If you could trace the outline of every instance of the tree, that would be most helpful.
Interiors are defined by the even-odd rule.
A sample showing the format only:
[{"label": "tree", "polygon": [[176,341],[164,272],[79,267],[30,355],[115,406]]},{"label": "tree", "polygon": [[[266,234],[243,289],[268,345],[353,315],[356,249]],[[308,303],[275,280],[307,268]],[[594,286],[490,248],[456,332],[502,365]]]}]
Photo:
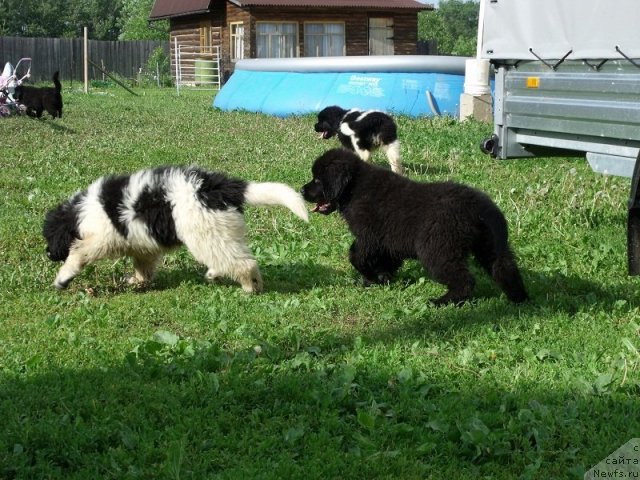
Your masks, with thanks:
[{"label": "tree", "polygon": [[418,20],[418,39],[423,40],[437,40],[438,50],[441,54],[453,55],[475,56],[476,52],[479,4],[473,1],[459,0],[441,0],[438,10],[420,12]]},{"label": "tree", "polygon": [[67,0],[68,8],[67,20],[68,20],[66,31],[64,36],[71,37],[83,36],[83,27],[88,27],[88,30],[90,38],[100,40],[117,40],[120,33],[119,19],[122,8],[122,0]]},{"label": "tree", "polygon": [[30,36],[34,37],[47,36],[50,32],[54,32],[54,36],[58,36],[63,32],[66,6],[64,0],[51,0],[47,1],[35,0],[0,0],[0,35],[5,36]]},{"label": "tree", "polygon": [[157,21],[150,23],[148,19],[155,0],[123,0],[123,5],[120,23],[121,27],[120,40],[167,40],[169,37],[169,25],[168,21]]},{"label": "tree", "polygon": [[120,33],[120,18],[122,7],[122,0],[0,0],[0,36],[49,37],[74,37],[83,36],[83,27],[88,27],[90,38],[101,40],[116,40]]}]

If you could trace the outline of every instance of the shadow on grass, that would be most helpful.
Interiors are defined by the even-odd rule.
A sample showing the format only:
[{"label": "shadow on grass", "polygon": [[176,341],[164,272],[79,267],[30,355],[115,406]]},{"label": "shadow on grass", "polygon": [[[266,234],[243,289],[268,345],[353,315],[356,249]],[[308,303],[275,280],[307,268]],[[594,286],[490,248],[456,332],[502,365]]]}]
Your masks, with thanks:
[{"label": "shadow on grass", "polygon": [[[588,304],[599,305],[609,311],[622,299],[631,305],[640,305],[640,291],[634,282],[629,281],[622,285],[609,286],[574,275],[566,275],[559,272],[543,272],[520,268],[521,274],[530,299],[521,306],[526,307],[541,307],[556,311],[562,311],[571,315]],[[476,286],[472,299],[472,303],[482,299],[500,297],[506,304],[515,305],[508,301],[504,295],[486,273],[474,264],[471,268],[476,281]]]},{"label": "shadow on grass", "polygon": [[58,119],[54,119],[45,112],[41,118],[30,117],[24,114],[24,118],[29,120],[38,121],[45,124],[53,130],[58,132],[62,132],[66,133],[75,134],[76,132],[75,130],[65,125],[59,124],[63,120]]},{"label": "shadow on grass", "polygon": [[61,132],[72,134],[75,134],[76,132],[75,130],[64,125],[61,125],[57,120],[53,120],[49,119],[48,123],[47,123],[51,129],[56,131]]},{"label": "shadow on grass", "polygon": [[[621,285],[606,287],[601,284],[575,276],[568,276],[557,272],[545,273],[520,269],[529,297],[528,301],[518,304],[509,301],[504,294],[481,269],[473,266],[472,271],[476,280],[476,286],[470,300],[459,307],[451,305],[438,307],[426,299],[422,310],[413,306],[407,311],[400,308],[395,312],[385,328],[367,331],[366,325],[355,326],[359,334],[371,341],[394,342],[401,340],[411,342],[424,337],[425,333],[450,336],[455,332],[483,326],[499,329],[508,326],[508,322],[523,316],[540,317],[561,313],[571,318],[577,313],[591,310],[609,312],[619,308],[629,309],[640,305],[640,291],[636,283],[630,281]],[[417,263],[400,272],[397,279],[391,284],[391,288],[403,289],[402,284],[415,284],[425,273]],[[349,342],[344,334],[326,339],[329,347]],[[443,289],[434,298],[444,293]]]},{"label": "shadow on grass", "polygon": [[[421,313],[399,313],[398,321],[383,322],[362,335],[365,347],[358,347],[349,333],[323,337],[319,352],[303,346],[319,344],[302,331],[299,349],[284,334],[261,348],[232,351],[212,341],[170,339],[131,340],[132,351],[109,352],[110,363],[98,368],[70,370],[51,360],[46,351],[25,360],[23,365],[0,365],[0,478],[275,478],[498,478],[577,478],[640,431],[637,378],[601,383],[589,368],[555,368],[552,360],[529,372],[523,359],[512,365],[486,363],[474,369],[421,359],[399,363],[366,349],[367,344],[424,338],[425,329],[443,338],[476,325],[494,326],[528,311],[539,322],[545,311],[572,314],[590,303],[605,312],[623,298],[634,306],[640,302],[637,286],[604,288],[599,283],[560,274],[522,271],[533,301],[518,306],[509,302],[482,272],[477,272],[478,284],[473,302],[462,307],[429,308]],[[344,273],[315,263],[263,264],[266,290],[287,293],[344,283]],[[175,288],[186,282],[204,283],[200,269],[180,269],[159,271],[158,288]],[[66,355],[84,355],[93,345],[70,337]],[[415,282],[423,272],[418,266],[402,272],[394,289],[402,289],[402,282]],[[513,382],[495,381],[513,368]]]},{"label": "shadow on grass", "polygon": [[317,357],[298,364],[274,350],[224,351],[220,346],[168,345],[150,341],[142,343],[118,365],[106,365],[100,369],[72,370],[51,366],[45,374],[28,374],[31,367],[42,369],[46,359],[32,360],[22,375],[0,374],[0,478],[389,478],[470,478],[480,475],[501,478],[582,478],[583,472],[640,432],[637,399],[630,390],[606,391],[598,395],[577,391],[569,386],[559,391],[519,380],[508,391],[497,386],[490,372],[479,378],[457,370],[430,372],[420,375],[384,371],[367,361],[334,365]]},{"label": "shadow on grass", "polygon": [[552,308],[562,309],[574,314],[576,308],[588,304],[599,304],[610,308],[622,299],[632,305],[640,305],[640,293],[635,282],[625,274],[621,275],[622,284],[611,285],[607,286],[602,283],[583,278],[575,275],[567,275],[557,272],[541,272],[524,270],[523,275],[525,281],[531,288],[533,296],[539,304],[546,303]]},{"label": "shadow on grass", "polygon": [[[327,287],[339,282],[339,272],[335,269],[318,264],[309,262],[302,264],[296,263],[274,265],[270,264],[260,266],[264,284],[264,292],[293,293],[298,293],[318,287]],[[119,279],[106,279],[102,285],[97,284],[92,288],[102,294],[115,295],[129,292],[133,290],[141,292],[170,290],[186,284],[203,285],[210,285],[213,289],[217,285],[230,286],[241,288],[238,283],[228,279],[221,279],[211,283],[204,278],[205,268],[201,267],[196,269],[192,268],[170,270],[166,269],[159,269],[153,281],[146,285],[134,286],[127,283],[126,277],[129,273],[118,272]],[[92,271],[90,265],[74,282],[83,284],[83,276],[90,276]]]}]

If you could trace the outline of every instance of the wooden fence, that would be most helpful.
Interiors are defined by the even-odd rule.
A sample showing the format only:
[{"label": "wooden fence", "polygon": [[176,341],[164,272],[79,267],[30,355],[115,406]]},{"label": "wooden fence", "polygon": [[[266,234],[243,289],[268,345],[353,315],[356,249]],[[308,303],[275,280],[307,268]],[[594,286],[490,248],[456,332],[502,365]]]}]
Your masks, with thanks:
[{"label": "wooden fence", "polygon": [[[31,77],[31,82],[50,81],[55,71],[59,71],[61,80],[67,84],[82,83],[84,79],[83,68],[83,38],[42,38],[20,37],[0,37],[0,72],[6,62],[10,62],[14,67],[20,58],[27,57],[32,58]],[[108,41],[88,40],[89,59],[96,64],[102,66],[108,71],[126,78],[134,78],[138,75],[140,68],[145,68],[149,57],[156,48],[162,47],[168,57],[169,51],[169,41]],[[103,73],[93,66],[89,66],[89,80],[103,79]]]}]

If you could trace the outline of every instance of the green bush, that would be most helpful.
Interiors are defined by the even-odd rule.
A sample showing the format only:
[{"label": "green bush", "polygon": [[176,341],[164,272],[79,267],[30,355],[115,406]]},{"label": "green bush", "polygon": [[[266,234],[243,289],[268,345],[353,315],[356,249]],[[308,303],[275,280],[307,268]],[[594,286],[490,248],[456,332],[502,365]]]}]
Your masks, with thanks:
[{"label": "green bush", "polygon": [[173,86],[173,80],[171,76],[170,59],[162,47],[157,47],[151,54],[148,59],[146,64],[141,71],[138,76],[137,82],[139,86],[146,87],[152,87],[156,86],[165,87],[169,87]]}]

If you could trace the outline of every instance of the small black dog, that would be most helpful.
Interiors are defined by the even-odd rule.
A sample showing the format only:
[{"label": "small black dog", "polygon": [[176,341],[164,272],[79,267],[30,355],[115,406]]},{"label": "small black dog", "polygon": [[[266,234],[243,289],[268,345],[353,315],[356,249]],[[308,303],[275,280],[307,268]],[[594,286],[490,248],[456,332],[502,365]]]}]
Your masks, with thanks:
[{"label": "small black dog", "polygon": [[17,101],[25,106],[27,114],[32,117],[41,118],[45,109],[53,118],[62,117],[63,102],[61,92],[62,87],[59,78],[59,72],[56,71],[53,76],[54,87],[38,87],[21,85],[16,87],[14,97]]},{"label": "small black dog", "polygon": [[393,172],[402,174],[402,168],[400,154],[400,147],[397,135],[397,128],[393,119],[386,113],[375,110],[362,111],[357,109],[346,110],[338,106],[331,106],[325,108],[318,113],[318,121],[314,127],[315,131],[321,134],[321,138],[328,139],[336,135],[344,147],[355,152],[364,161],[369,161],[372,151],[380,147],[384,150]]},{"label": "small black dog", "polygon": [[467,265],[468,257],[472,254],[512,302],[523,302],[528,298],[514,257],[508,243],[508,229],[504,216],[495,203],[484,193],[468,186],[451,182],[419,183],[364,162],[351,152],[344,149],[333,149],[326,152],[315,161],[312,168],[313,179],[302,187],[302,194],[306,201],[317,203],[314,211],[327,215],[336,210],[342,215],[355,238],[349,253],[350,262],[363,275],[365,285],[389,282],[405,259],[418,259],[431,277],[449,288],[445,295],[433,301],[436,305],[451,303],[460,304],[471,296],[475,281]]}]

